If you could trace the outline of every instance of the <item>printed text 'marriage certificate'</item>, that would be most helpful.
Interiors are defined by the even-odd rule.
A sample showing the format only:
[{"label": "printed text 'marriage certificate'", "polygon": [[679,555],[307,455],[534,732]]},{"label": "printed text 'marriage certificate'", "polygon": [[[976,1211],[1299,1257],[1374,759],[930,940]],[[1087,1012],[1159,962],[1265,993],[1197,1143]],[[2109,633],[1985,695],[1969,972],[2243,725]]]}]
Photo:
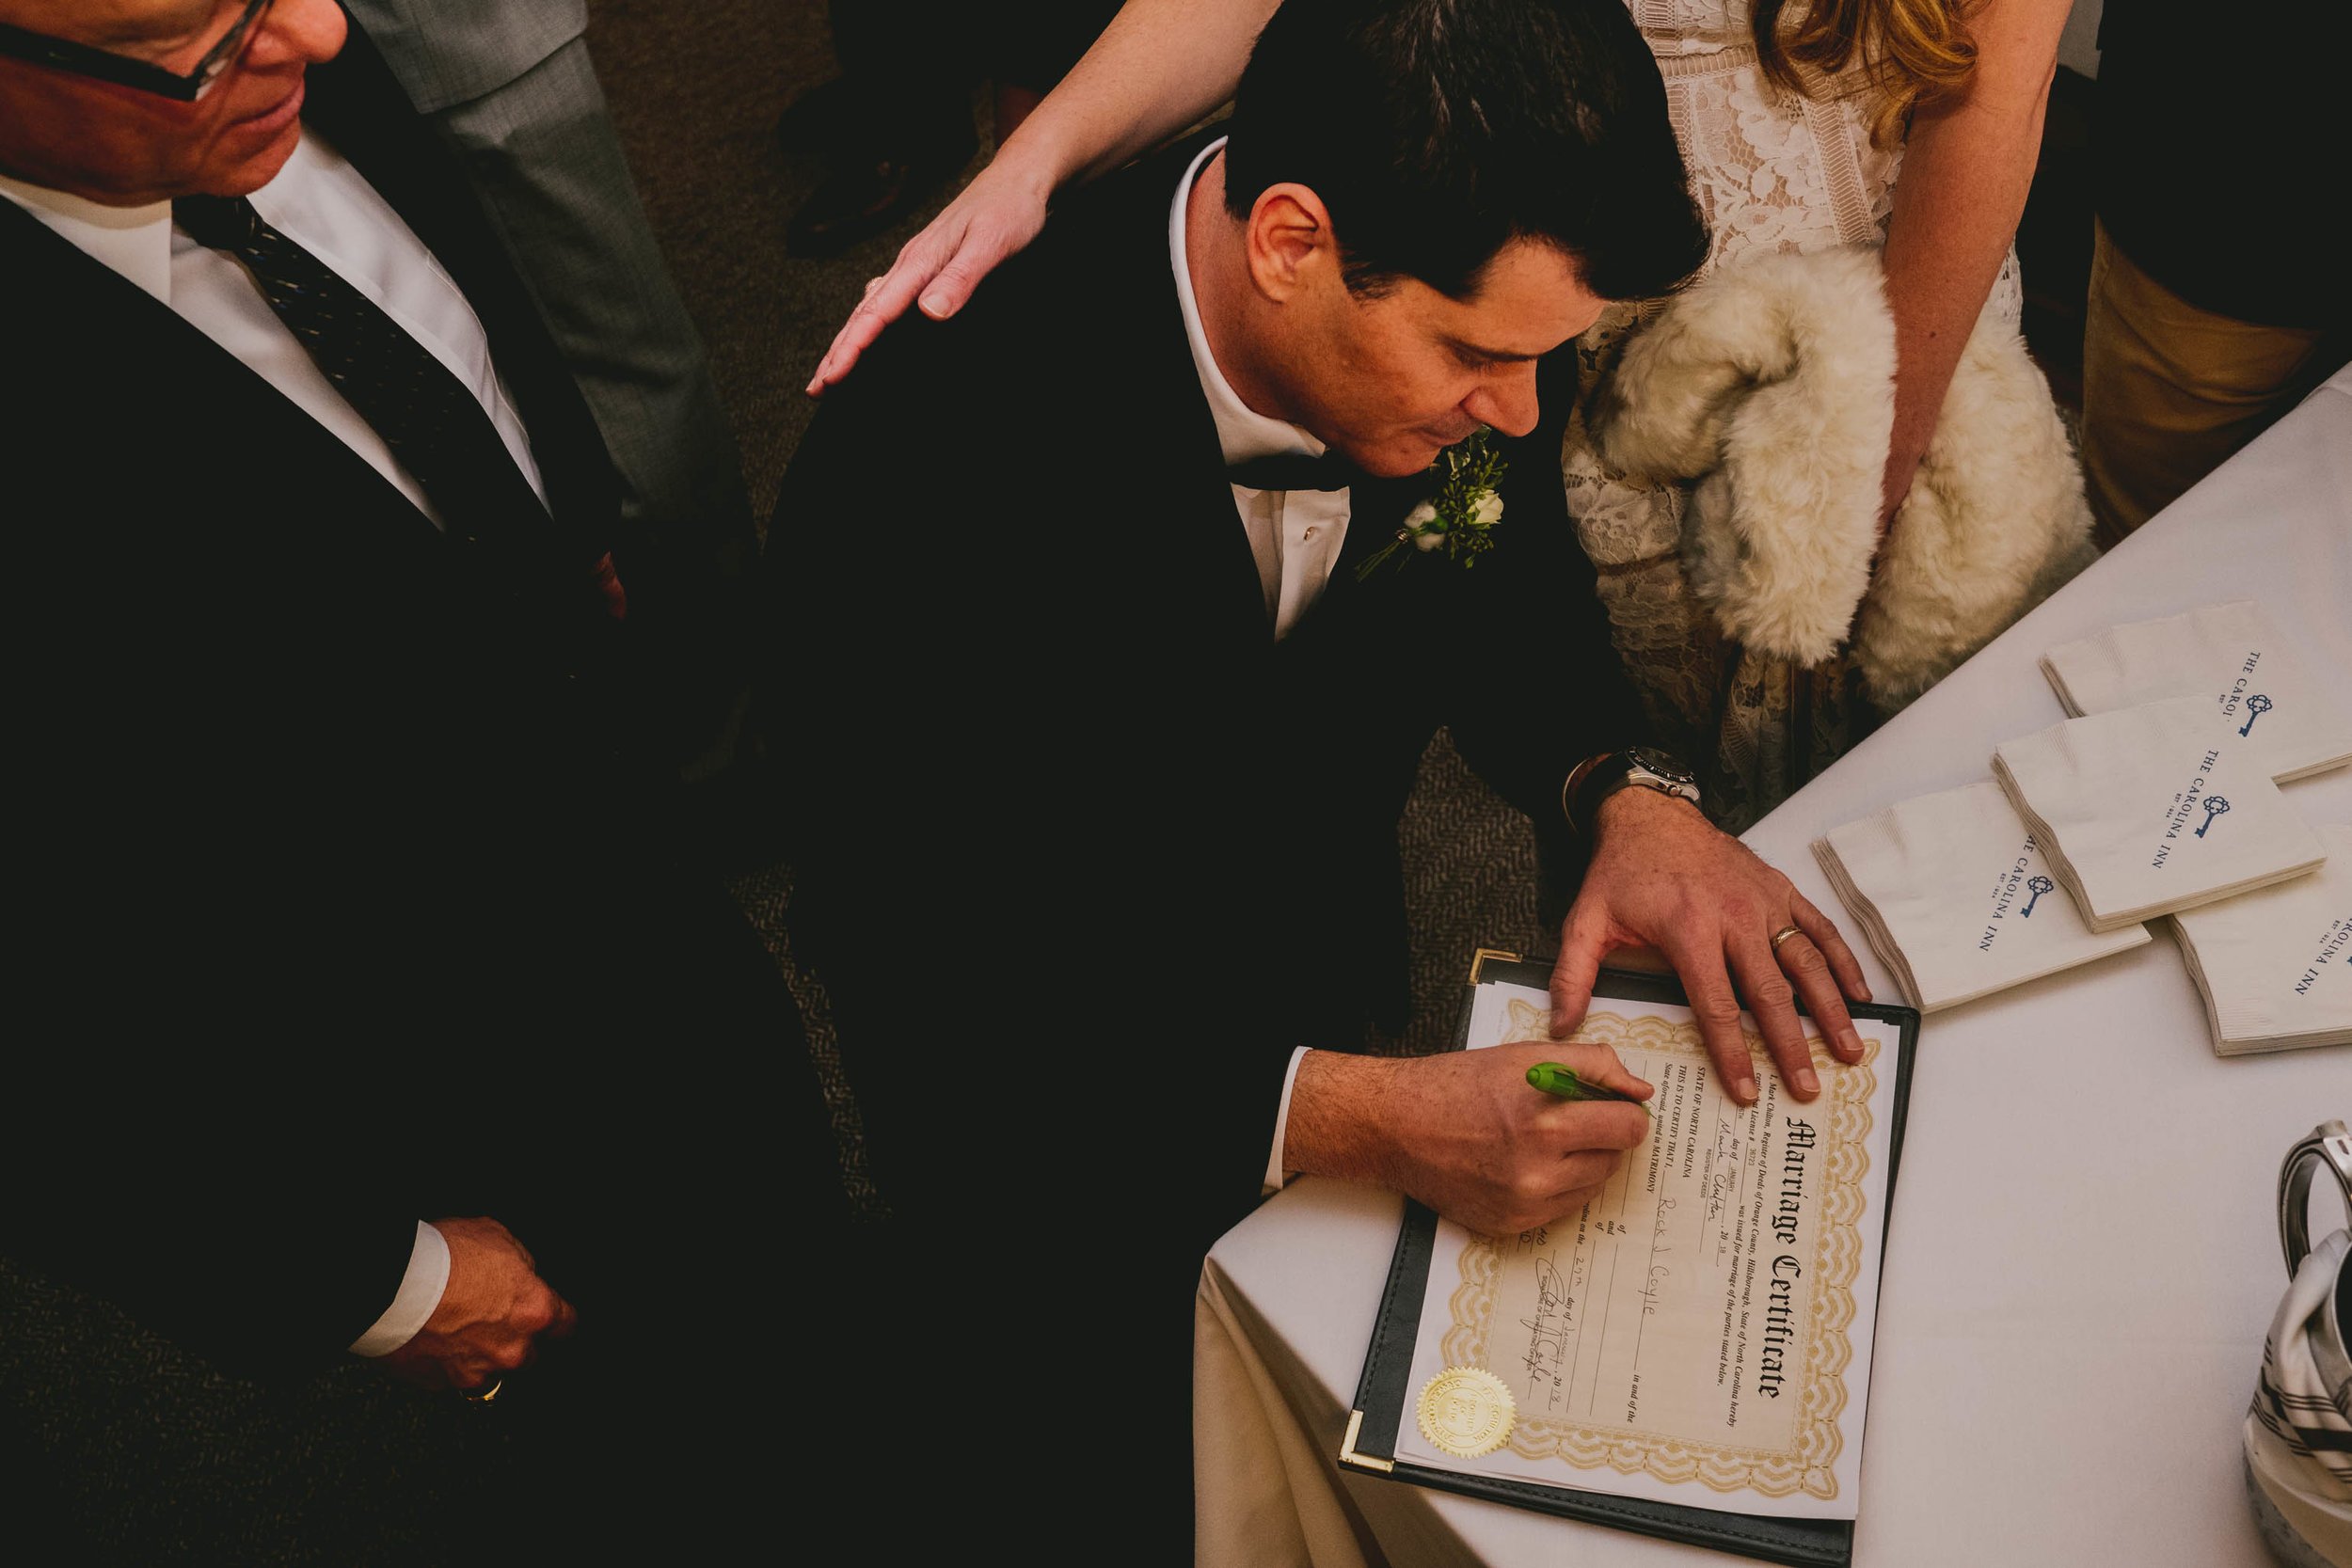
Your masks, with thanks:
[{"label": "printed text 'marriage certificate'", "polygon": [[[1814,1042],[1823,1093],[1808,1105],[1788,1099],[1757,1040],[1759,1103],[1742,1109],[1724,1096],[1688,1008],[1599,998],[1577,1037],[1612,1045],[1631,1070],[1656,1086],[1651,1131],[1596,1200],[1551,1225],[1495,1239],[1439,1223],[1410,1386],[1414,1393],[1446,1366],[1482,1365],[1502,1378],[1517,1402],[1517,1418],[1504,1448],[1474,1461],[1443,1454],[1407,1417],[1397,1455],[1441,1467],[1739,1512],[1830,1518],[1853,1517],[1878,1269],[1897,1037],[1893,1026],[1857,1019],[1868,1053],[1858,1067],[1840,1066]],[[1470,1045],[1544,1037],[1549,999],[1533,989],[1496,983],[1479,989]]]}]

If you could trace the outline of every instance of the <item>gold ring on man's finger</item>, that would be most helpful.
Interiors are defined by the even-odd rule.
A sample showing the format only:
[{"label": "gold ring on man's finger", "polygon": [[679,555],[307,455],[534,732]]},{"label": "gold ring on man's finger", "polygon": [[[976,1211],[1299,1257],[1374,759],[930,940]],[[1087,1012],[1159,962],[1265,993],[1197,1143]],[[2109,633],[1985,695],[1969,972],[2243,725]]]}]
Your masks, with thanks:
[{"label": "gold ring on man's finger", "polygon": [[1784,927],[1772,934],[1770,940],[1772,950],[1777,953],[1783,942],[1791,938],[1802,934],[1801,927],[1792,924]]}]

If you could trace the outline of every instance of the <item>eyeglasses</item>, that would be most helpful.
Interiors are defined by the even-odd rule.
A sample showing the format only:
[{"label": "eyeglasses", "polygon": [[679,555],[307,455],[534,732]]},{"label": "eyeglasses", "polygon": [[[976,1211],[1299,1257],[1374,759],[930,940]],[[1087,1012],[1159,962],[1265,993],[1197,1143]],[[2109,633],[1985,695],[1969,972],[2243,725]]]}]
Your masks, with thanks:
[{"label": "eyeglasses", "polygon": [[206,53],[191,72],[183,75],[151,63],[84,44],[0,24],[0,55],[25,60],[44,67],[188,103],[199,101],[236,61],[247,36],[274,0],[248,0],[231,26]]}]

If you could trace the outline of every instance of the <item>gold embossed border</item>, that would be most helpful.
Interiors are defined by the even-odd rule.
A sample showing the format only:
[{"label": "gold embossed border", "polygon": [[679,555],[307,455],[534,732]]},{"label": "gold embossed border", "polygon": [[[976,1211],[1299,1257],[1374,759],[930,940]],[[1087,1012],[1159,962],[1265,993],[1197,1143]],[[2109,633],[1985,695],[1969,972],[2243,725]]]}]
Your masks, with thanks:
[{"label": "gold embossed border", "polygon": [[[1558,1459],[1571,1467],[1649,1475],[1670,1483],[1696,1482],[1721,1494],[1748,1490],[1774,1498],[1800,1493],[1826,1499],[1838,1493],[1834,1463],[1843,1444],[1839,1422],[1846,1402],[1843,1375],[1852,1357],[1849,1334],[1856,1310],[1852,1291],[1865,1251],[1860,1227],[1867,1207],[1864,1193],[1879,1042],[1865,1034],[1863,1060],[1849,1067],[1836,1063],[1818,1036],[1806,1042],[1828,1093],[1811,1108],[1827,1123],[1821,1134],[1826,1178],[1820,1203],[1820,1220],[1808,1274],[1815,1282],[1803,1353],[1803,1400],[1791,1446],[1772,1449],[1697,1442],[1608,1424],[1525,1418],[1516,1425],[1507,1447],[1524,1459]],[[1493,1239],[1474,1236],[1459,1258],[1460,1283],[1449,1297],[1451,1325],[1440,1341],[1446,1363],[1483,1366],[1504,1259]],[[1639,1050],[1706,1051],[1695,1023],[1595,1012],[1571,1037],[1575,1040]],[[1543,1008],[1513,998],[1503,1041],[1549,1038],[1548,1015]],[[1762,1038],[1750,1031],[1746,1042],[1762,1073],[1772,1068]]]}]

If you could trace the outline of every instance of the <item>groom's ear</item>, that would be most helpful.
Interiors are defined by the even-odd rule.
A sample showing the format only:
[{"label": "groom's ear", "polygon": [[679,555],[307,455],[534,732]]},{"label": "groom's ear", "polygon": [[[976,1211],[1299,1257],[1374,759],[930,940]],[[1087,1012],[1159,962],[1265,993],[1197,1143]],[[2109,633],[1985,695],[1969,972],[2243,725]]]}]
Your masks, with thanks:
[{"label": "groom's ear", "polygon": [[1340,280],[1340,256],[1327,210],[1319,197],[1307,186],[1294,182],[1270,185],[1253,202],[1245,233],[1248,265],[1255,288],[1268,300],[1280,304],[1308,290]]}]

